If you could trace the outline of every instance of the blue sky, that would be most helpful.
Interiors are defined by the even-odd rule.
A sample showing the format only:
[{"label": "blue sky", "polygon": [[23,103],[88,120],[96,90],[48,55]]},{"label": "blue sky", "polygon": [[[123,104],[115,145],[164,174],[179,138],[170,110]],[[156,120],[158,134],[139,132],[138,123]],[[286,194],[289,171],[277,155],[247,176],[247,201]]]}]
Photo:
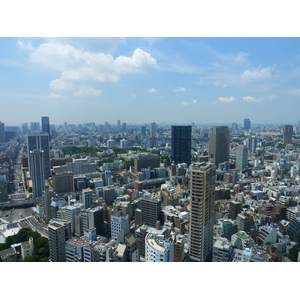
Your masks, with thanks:
[{"label": "blue sky", "polygon": [[19,125],[24,122],[37,122],[44,115],[50,116],[51,124],[95,122],[102,125],[105,121],[115,124],[119,118],[121,122],[134,123],[166,122],[177,123],[212,123],[221,124],[242,123],[244,118],[250,118],[253,123],[283,123],[296,124],[300,118],[299,114],[300,88],[300,38],[253,38],[199,37],[119,38],[32,38],[22,37],[18,38],[2,37],[0,41],[0,121],[8,125]]}]

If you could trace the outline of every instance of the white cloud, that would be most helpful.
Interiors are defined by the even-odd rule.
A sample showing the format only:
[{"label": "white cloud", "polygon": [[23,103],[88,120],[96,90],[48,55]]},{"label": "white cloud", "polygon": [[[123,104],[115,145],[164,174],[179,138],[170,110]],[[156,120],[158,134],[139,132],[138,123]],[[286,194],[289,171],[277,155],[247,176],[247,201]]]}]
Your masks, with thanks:
[{"label": "white cloud", "polygon": [[185,88],[181,87],[178,88],[173,90],[175,92],[184,92],[187,90]]},{"label": "white cloud", "polygon": [[271,78],[272,76],[272,72],[271,74],[272,69],[271,67],[267,67],[265,68],[254,68],[251,70],[246,70],[242,73],[241,78],[242,79],[244,80],[261,79]]},{"label": "white cloud", "polygon": [[101,90],[99,90],[86,86],[81,86],[77,91],[72,94],[75,96],[82,96],[86,95],[93,96],[97,96],[101,94]]},{"label": "white cloud", "polygon": [[48,97],[50,99],[54,99],[61,98],[61,95],[56,93],[50,93]]},{"label": "white cloud", "polygon": [[247,102],[260,102],[263,100],[260,98],[255,98],[250,96],[246,96],[242,98],[244,99],[243,100]]},{"label": "white cloud", "polygon": [[222,82],[213,82],[213,85],[224,88],[228,86]]},{"label": "white cloud", "polygon": [[186,106],[185,105],[197,104],[197,100],[193,100],[190,102],[186,101],[182,102],[182,105]]},{"label": "white cloud", "polygon": [[23,49],[30,50],[30,58],[31,62],[37,63],[49,68],[60,71],[61,76],[50,83],[50,87],[55,90],[73,90],[79,84],[89,85],[93,83],[114,82],[119,80],[121,75],[131,73],[143,73],[152,71],[158,68],[156,60],[151,54],[139,48],[136,49],[130,57],[125,56],[121,56],[114,58],[111,54],[107,54],[99,52],[94,52],[84,51],[67,44],[57,43],[44,43],[35,48],[31,44],[27,45],[21,39],[17,45]]},{"label": "white cloud", "polygon": [[245,62],[246,60],[247,55],[248,57],[248,53],[243,52],[239,52],[235,58],[235,61],[238,62]]},{"label": "white cloud", "polygon": [[236,101],[235,97],[219,97],[218,100],[219,102],[226,103],[231,103],[235,101]]},{"label": "white cloud", "polygon": [[300,96],[300,89],[291,89],[283,91],[283,93],[288,94],[292,96]]},{"label": "white cloud", "polygon": [[34,50],[34,48],[30,40],[28,43],[26,43],[20,40],[17,41],[17,46],[21,48],[22,49],[28,50],[30,51]]},{"label": "white cloud", "polygon": [[146,91],[149,93],[154,93],[158,91],[154,88],[151,88]]}]

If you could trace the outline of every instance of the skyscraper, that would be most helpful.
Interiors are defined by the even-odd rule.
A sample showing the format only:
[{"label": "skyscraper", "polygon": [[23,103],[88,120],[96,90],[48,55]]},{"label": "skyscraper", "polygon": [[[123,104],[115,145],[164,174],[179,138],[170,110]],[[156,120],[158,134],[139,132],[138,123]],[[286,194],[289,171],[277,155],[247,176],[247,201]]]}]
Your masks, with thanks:
[{"label": "skyscraper", "polygon": [[246,146],[242,145],[238,145],[236,149],[236,169],[240,169],[239,170],[243,169],[247,167],[248,159],[248,150]]},{"label": "skyscraper", "polygon": [[187,165],[190,165],[191,161],[191,133],[192,127],[190,126],[172,126],[171,131],[171,160],[175,162],[175,164],[182,163],[187,163]]},{"label": "skyscraper", "polygon": [[212,253],[213,243],[214,210],[215,190],[215,166],[211,163],[200,162],[202,163],[194,163],[191,168],[190,175],[190,227],[189,231],[190,243],[190,260],[199,262],[208,261]]},{"label": "skyscraper", "polygon": [[[29,161],[29,157],[30,151],[38,149],[44,151],[44,160],[45,178],[50,176],[50,164],[49,143],[49,137],[47,133],[38,132],[35,132],[27,134],[27,151],[28,159]],[[29,165],[29,172],[31,172],[30,167]]]},{"label": "skyscraper", "polygon": [[293,127],[292,125],[284,125],[283,130],[283,144],[288,145],[286,144],[290,144],[292,143]]},{"label": "skyscraper", "polygon": [[4,143],[5,141],[5,124],[0,122],[0,143]]},{"label": "skyscraper", "polygon": [[230,135],[229,128],[226,126],[218,126],[210,128],[209,133],[209,159],[213,160],[213,162],[217,167],[219,163],[222,163],[229,160]]},{"label": "skyscraper", "polygon": [[41,197],[45,188],[45,181],[44,160],[44,153],[42,150],[36,149],[31,151],[30,150],[29,161],[30,171],[30,175],[32,182],[32,188],[33,198]]},{"label": "skyscraper", "polygon": [[251,127],[251,123],[250,119],[246,118],[244,120],[244,128],[245,130],[249,130]]},{"label": "skyscraper", "polygon": [[42,126],[42,130],[44,133],[48,133],[48,134],[50,138],[50,128],[49,117],[45,116],[44,115],[41,119]]},{"label": "skyscraper", "polygon": [[157,124],[153,122],[154,123],[150,123],[150,138],[156,138],[157,136]]}]

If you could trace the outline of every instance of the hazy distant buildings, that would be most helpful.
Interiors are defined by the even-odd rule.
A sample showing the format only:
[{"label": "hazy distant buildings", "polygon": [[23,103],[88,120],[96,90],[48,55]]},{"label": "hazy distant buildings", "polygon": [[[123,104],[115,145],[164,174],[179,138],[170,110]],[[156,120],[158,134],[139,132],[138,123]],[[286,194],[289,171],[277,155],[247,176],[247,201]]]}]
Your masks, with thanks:
[{"label": "hazy distant buildings", "polygon": [[150,123],[150,138],[156,138],[157,136],[157,124],[153,122],[154,123]]},{"label": "hazy distant buildings", "polygon": [[283,128],[283,144],[288,145],[286,144],[290,144],[292,143],[293,127],[292,125],[284,125]]},{"label": "hazy distant buildings", "polygon": [[190,126],[172,126],[171,129],[171,160],[176,164],[181,163],[185,163],[190,166],[191,160],[191,137],[192,127]]},{"label": "hazy distant buildings", "polygon": [[244,120],[244,128],[245,130],[249,130],[251,127],[251,123],[250,119],[246,118]]},{"label": "hazy distant buildings", "polygon": [[226,126],[218,126],[210,128],[209,133],[209,159],[213,161],[217,167],[219,163],[222,163],[229,160],[230,135],[229,128]]},{"label": "hazy distant buildings", "polygon": [[4,143],[5,141],[5,124],[0,122],[0,143]]}]

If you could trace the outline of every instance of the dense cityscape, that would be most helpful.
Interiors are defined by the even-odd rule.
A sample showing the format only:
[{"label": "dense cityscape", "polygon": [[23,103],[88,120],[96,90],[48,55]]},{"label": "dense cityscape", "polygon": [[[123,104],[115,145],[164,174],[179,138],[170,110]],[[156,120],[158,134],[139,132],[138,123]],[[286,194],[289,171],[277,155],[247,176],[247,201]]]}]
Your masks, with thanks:
[{"label": "dense cityscape", "polygon": [[117,120],[113,123],[94,123],[53,125],[48,116],[43,116],[39,122],[24,123],[19,126],[8,126],[0,121],[0,257],[2,262],[231,262],[300,262],[300,175],[299,164],[300,124],[253,124],[249,118],[230,124],[172,124],[168,123],[130,124]]}]

